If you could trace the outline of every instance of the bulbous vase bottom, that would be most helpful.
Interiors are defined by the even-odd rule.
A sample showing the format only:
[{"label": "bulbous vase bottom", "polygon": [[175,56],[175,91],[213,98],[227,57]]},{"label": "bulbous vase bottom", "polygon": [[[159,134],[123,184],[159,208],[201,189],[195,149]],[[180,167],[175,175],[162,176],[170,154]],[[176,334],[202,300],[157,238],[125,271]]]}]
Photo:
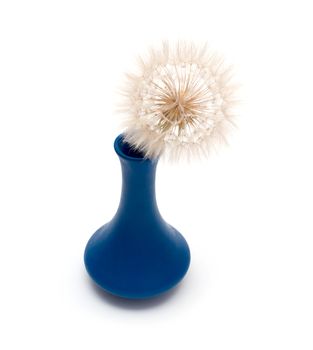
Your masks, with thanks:
[{"label": "bulbous vase bottom", "polygon": [[134,299],[140,299],[154,297],[167,291],[177,285],[182,279],[188,270],[190,263],[190,253],[188,245],[183,236],[175,229],[171,226],[165,223],[159,228],[155,228],[149,233],[144,227],[129,235],[124,232],[120,232],[114,223],[110,222],[97,230],[87,243],[84,256],[84,260],[87,271],[96,284],[106,291],[114,295],[125,298]]}]

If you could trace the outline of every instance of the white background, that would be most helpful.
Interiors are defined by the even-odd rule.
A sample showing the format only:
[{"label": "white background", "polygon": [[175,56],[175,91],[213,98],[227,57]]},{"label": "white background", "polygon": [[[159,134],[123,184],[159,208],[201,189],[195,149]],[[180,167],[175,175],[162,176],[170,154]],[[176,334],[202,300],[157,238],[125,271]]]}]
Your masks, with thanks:
[{"label": "white background", "polygon": [[[167,0],[149,1],[27,1],[1,0],[0,5],[0,225],[0,349],[183,349],[242,350],[313,349],[313,226],[312,219],[313,191],[312,178],[313,122],[312,91],[313,82],[312,11],[310,1],[171,1]],[[184,234],[192,250],[192,265],[183,283],[168,295],[151,301],[133,302],[116,299],[99,292],[90,282],[83,265],[83,250],[91,234],[114,215],[119,201],[121,180],[119,163],[112,144],[119,131],[118,117],[114,112],[117,88],[124,71],[133,68],[135,56],[164,39],[184,39],[205,40],[235,65],[243,103],[230,146],[202,163],[196,162],[191,166],[160,163],[157,174],[157,192],[159,207],[164,218]]]}]

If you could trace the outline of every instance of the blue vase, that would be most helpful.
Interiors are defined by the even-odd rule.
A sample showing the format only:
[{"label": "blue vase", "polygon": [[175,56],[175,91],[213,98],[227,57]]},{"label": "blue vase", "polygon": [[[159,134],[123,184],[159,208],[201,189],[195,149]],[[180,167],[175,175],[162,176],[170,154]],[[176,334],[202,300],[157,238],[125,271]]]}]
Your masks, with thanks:
[{"label": "blue vase", "polygon": [[183,277],[187,271],[190,263],[190,253],[188,245],[182,235],[174,228],[165,222],[158,210],[155,194],[155,176],[157,164],[157,159],[145,159],[141,153],[132,149],[130,145],[123,140],[123,135],[119,135],[114,142],[114,148],[120,160],[122,171],[122,192],[119,206],[117,212],[112,220],[97,230],[87,243],[84,257],[86,269],[93,280],[101,287],[108,292],[121,297],[137,299],[152,297],[160,294],[175,286]]}]

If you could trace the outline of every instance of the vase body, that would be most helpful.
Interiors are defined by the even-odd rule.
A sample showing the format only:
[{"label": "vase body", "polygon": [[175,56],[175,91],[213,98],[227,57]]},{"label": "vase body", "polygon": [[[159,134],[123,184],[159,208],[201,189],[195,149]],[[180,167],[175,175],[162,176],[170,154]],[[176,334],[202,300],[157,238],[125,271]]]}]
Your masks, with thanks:
[{"label": "vase body", "polygon": [[120,202],[118,209],[112,220],[97,230],[87,243],[84,257],[86,269],[93,280],[106,291],[118,296],[126,298],[146,298],[155,296],[164,292],[175,286],[183,277],[187,271],[190,263],[190,253],[188,245],[182,235],[175,229],[164,221],[158,210],[155,193],[155,176],[157,164],[157,160],[146,159],[139,153],[134,151],[123,140],[123,136],[119,135],[114,142],[115,150],[120,160],[122,172],[122,190]]}]

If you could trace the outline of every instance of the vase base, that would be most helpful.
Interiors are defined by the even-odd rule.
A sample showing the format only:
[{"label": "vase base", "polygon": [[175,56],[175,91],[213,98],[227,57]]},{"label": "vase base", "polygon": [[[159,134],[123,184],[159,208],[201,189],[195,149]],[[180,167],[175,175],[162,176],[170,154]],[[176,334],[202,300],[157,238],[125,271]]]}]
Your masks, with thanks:
[{"label": "vase base", "polygon": [[[168,224],[156,236],[153,232],[147,232],[144,236],[142,232],[137,235],[132,234],[128,239],[128,235],[123,235],[123,240],[118,233],[109,223],[100,228],[90,239],[87,244],[84,257],[86,268],[90,276],[98,286],[110,293],[117,296],[130,299],[141,299],[155,297],[169,290],[179,283],[187,272],[190,262],[190,253],[188,245],[185,239],[178,231]],[[148,239],[141,239],[146,236]]]}]

